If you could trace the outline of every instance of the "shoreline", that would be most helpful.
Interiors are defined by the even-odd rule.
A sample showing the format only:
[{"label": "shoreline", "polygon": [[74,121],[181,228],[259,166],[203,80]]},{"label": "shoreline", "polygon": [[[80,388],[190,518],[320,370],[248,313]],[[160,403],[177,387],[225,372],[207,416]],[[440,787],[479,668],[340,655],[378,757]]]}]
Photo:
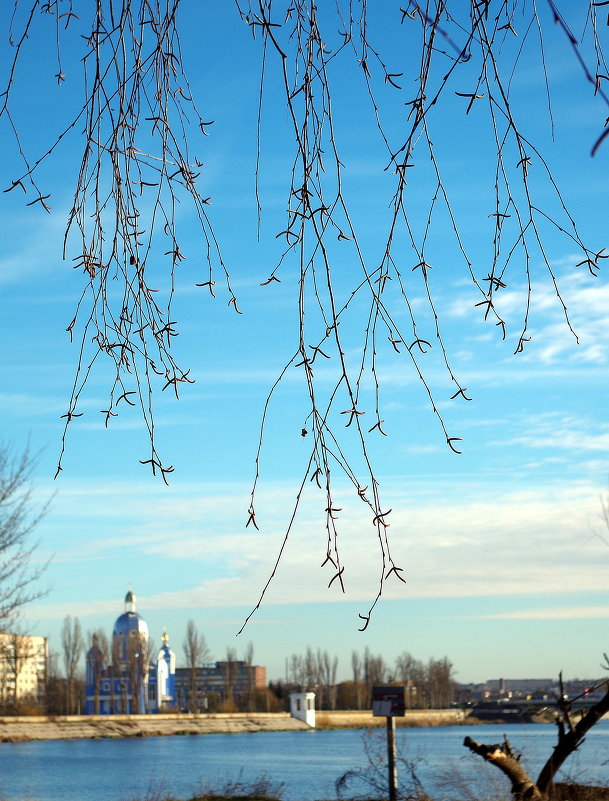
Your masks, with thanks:
[{"label": "shoreline", "polygon": [[[239,733],[251,733],[261,731],[304,731],[312,729],[307,724],[292,717],[287,713],[154,714],[148,715],[86,715],[35,717],[0,717],[0,742],[21,742],[45,740],[118,738]],[[385,718],[373,717],[370,710],[352,711],[319,711],[316,715],[316,730],[385,727]],[[461,710],[408,710],[405,716],[396,720],[398,727],[419,726],[424,727],[461,724],[466,723],[466,714]]]}]

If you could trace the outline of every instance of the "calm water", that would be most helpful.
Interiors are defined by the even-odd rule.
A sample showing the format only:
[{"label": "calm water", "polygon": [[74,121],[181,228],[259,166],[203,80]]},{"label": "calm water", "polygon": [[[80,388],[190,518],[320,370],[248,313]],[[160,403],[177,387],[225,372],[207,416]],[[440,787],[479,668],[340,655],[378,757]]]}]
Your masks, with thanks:
[{"label": "calm water", "polygon": [[[363,732],[349,731],[270,732],[245,734],[15,743],[0,743],[0,797],[12,801],[123,801],[151,797],[157,790],[170,791],[179,797],[187,797],[203,783],[216,787],[241,775],[244,781],[253,781],[264,774],[274,782],[284,784],[282,795],[287,801],[307,801],[336,798],[335,781],[345,771],[365,764]],[[466,797],[456,787],[497,788],[507,796],[508,786],[499,771],[468,752],[461,743],[467,734],[484,743],[500,742],[506,732],[513,747],[526,749],[526,763],[533,773],[540,768],[555,740],[555,729],[550,724],[503,726],[455,727],[397,730],[400,752],[415,763],[417,772],[425,787],[440,799]],[[603,721],[590,732],[581,750],[565,764],[565,771],[589,782],[609,782],[609,721]],[[406,769],[400,767],[400,785],[407,784]],[[446,777],[450,779],[451,787],[442,786]],[[382,751],[385,741],[378,740]]]}]

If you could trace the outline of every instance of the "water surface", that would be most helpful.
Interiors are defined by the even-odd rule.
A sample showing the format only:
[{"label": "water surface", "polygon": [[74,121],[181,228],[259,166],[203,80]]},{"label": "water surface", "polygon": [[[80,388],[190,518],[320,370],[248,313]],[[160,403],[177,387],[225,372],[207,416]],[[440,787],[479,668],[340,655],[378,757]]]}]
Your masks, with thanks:
[{"label": "water surface", "polygon": [[[283,786],[282,797],[288,801],[312,801],[336,798],[335,781],[345,771],[366,765],[365,735],[359,730],[310,731],[296,732],[267,732],[143,738],[0,743],[0,796],[8,801],[121,801],[150,798],[161,791],[186,799],[202,785],[218,787],[228,780],[252,782],[263,775]],[[535,776],[555,743],[555,726],[549,724],[462,726],[397,730],[400,753],[409,761],[426,789],[436,798],[456,799],[494,788],[507,798],[510,786],[499,771],[462,747],[466,734],[483,743],[501,742],[506,732],[514,748],[523,749],[525,765]],[[589,733],[583,746],[565,765],[565,772],[588,783],[609,783],[609,721],[603,721]],[[384,755],[384,730],[377,730],[372,736],[377,739],[374,761]],[[405,787],[409,780],[407,767],[400,765],[400,785]]]}]

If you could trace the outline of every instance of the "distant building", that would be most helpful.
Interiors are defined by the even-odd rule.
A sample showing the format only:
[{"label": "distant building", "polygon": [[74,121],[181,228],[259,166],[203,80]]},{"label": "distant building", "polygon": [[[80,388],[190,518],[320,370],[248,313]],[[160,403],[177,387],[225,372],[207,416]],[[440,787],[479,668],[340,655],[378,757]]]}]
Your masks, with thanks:
[{"label": "distant building", "polygon": [[5,707],[12,706],[17,702],[27,701],[40,705],[44,704],[45,698],[48,658],[48,640],[44,637],[6,633],[0,633],[0,704]]},{"label": "distant building", "polygon": [[95,636],[86,657],[85,702],[85,714],[148,714],[170,709],[177,710],[195,708],[199,711],[207,710],[207,696],[213,692],[222,703],[231,700],[243,703],[255,689],[266,687],[266,668],[250,665],[243,661],[210,663],[196,668],[196,681],[194,687],[196,702],[191,704],[192,675],[189,668],[176,668],[176,656],[169,646],[168,634],[163,633],[161,649],[154,655],[149,653],[149,636],[147,623],[136,610],[136,597],[130,590],[125,597],[125,611],[116,620],[108,653],[104,653]]},{"label": "distant building", "polygon": [[196,704],[191,704],[191,693],[193,685],[193,681],[190,668],[178,668],[175,675],[176,697],[180,709],[189,710],[193,707],[204,712],[207,708],[207,697],[213,692],[222,703],[231,700],[239,704],[243,704],[254,690],[266,688],[266,668],[249,664],[244,661],[236,661],[232,662],[220,661],[206,664],[197,668],[195,688],[196,696]]},{"label": "distant building", "polygon": [[548,678],[536,679],[529,678],[519,679],[505,679],[492,679],[487,681],[487,685],[493,697],[498,696],[513,696],[524,697],[534,693],[551,691],[556,686],[556,680]]},{"label": "distant building", "polygon": [[461,702],[474,703],[481,701],[508,700],[512,699],[517,700],[551,696],[556,690],[556,680],[548,678],[538,679],[509,679],[501,678],[499,679],[490,679],[486,682],[481,684],[464,684],[458,685],[458,697]]}]

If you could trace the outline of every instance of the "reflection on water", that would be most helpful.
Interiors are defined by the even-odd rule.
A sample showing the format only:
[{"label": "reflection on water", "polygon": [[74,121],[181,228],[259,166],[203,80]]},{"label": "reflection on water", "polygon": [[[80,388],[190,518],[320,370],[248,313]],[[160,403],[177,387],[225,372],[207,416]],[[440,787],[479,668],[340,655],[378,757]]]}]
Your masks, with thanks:
[{"label": "reflection on water", "polygon": [[[310,801],[336,798],[335,781],[344,771],[364,764],[363,734],[360,730],[336,731],[271,732],[239,734],[41,742],[0,744],[0,797],[12,801],[122,801],[145,797],[148,791],[161,789],[183,798],[189,797],[202,784],[215,786],[240,776],[245,781],[254,781],[262,775],[284,785],[282,796],[288,801]],[[456,790],[459,786],[482,793],[489,783],[502,794],[509,796],[507,781],[497,770],[469,752],[462,745],[465,734],[485,743],[501,742],[506,733],[514,748],[523,750],[525,765],[534,776],[547,757],[555,739],[555,727],[549,724],[448,727],[397,730],[400,751],[412,761],[424,786],[434,797],[455,799],[467,795]],[[583,746],[565,765],[565,771],[588,783],[609,783],[609,721],[603,721],[589,733]],[[407,778],[403,772],[401,779],[403,785]]]}]

